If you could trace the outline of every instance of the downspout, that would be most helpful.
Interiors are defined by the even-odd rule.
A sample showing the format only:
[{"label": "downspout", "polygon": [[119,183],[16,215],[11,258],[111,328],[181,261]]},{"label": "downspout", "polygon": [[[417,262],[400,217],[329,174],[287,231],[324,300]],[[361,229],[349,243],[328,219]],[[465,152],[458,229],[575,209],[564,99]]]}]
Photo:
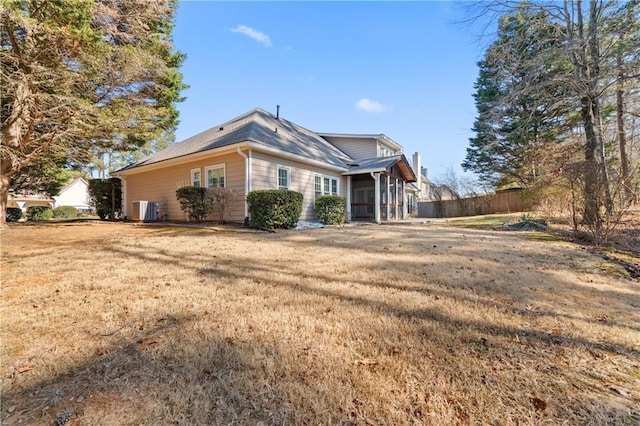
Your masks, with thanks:
[{"label": "downspout", "polygon": [[244,158],[245,162],[245,183],[244,206],[244,214],[245,220],[244,218],[245,223],[248,223],[249,214],[248,213],[248,204],[246,200],[248,193],[250,190],[250,170],[249,157],[243,153],[239,146],[237,148],[237,152],[240,156]]},{"label": "downspout", "polygon": [[379,173],[377,174],[371,171],[371,175],[374,180],[375,184],[375,206],[374,210],[375,214],[374,215],[375,221],[378,225],[379,224],[381,223],[380,216],[380,188]]}]

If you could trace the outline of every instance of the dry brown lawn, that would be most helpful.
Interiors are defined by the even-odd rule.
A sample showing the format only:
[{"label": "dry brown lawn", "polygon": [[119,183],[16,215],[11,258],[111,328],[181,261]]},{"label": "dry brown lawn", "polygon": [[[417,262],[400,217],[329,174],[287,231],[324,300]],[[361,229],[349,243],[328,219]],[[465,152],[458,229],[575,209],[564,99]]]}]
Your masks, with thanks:
[{"label": "dry brown lawn", "polygon": [[640,424],[640,283],[625,276],[623,270],[579,246],[537,234],[428,226],[360,226],[274,233],[217,231],[210,229],[95,223],[14,225],[2,232],[1,352],[0,365],[2,424],[69,425],[175,424],[186,425],[236,424],[383,425],[426,424]]}]

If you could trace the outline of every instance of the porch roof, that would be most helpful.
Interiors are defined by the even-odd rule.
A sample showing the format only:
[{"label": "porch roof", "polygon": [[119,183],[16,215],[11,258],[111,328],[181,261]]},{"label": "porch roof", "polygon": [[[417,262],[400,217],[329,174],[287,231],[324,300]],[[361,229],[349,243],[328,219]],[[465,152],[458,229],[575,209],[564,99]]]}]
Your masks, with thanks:
[{"label": "porch roof", "polygon": [[348,171],[341,173],[345,176],[363,174],[384,172],[389,171],[391,167],[396,166],[407,183],[408,182],[416,182],[417,179],[411,167],[406,158],[403,154],[386,157],[379,157],[362,160],[355,163],[351,163]]}]

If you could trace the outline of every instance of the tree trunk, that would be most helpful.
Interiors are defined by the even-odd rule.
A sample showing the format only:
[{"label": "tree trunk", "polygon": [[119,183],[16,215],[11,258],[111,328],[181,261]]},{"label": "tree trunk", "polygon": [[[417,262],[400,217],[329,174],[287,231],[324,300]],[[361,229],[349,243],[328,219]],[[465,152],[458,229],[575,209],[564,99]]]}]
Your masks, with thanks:
[{"label": "tree trunk", "polygon": [[627,144],[624,121],[624,76],[622,71],[620,71],[618,87],[616,91],[617,117],[617,132],[620,152],[621,172],[621,180],[626,200],[633,200],[633,195],[629,173],[629,165],[628,156],[626,148]]},{"label": "tree trunk", "polygon": [[586,140],[584,150],[585,163],[586,165],[583,171],[584,175],[584,205],[583,222],[586,224],[594,224],[598,220],[599,210],[598,166],[596,160],[596,152],[598,144],[592,112],[593,112],[592,103],[588,96],[581,99],[581,116],[585,133]]},{"label": "tree trunk", "polygon": [[[624,117],[625,108],[624,95],[624,86],[626,77],[624,67],[623,55],[621,50],[618,50],[616,57],[616,66],[618,70],[618,79],[616,91],[616,103],[617,133],[620,153],[621,171],[621,181],[626,201],[631,202],[633,199],[633,193],[629,173],[629,161],[627,151],[627,146]],[[631,6],[627,11],[627,24],[631,28],[632,18]],[[626,31],[625,26],[623,24],[620,35],[620,42],[624,41],[626,37]]]},{"label": "tree trunk", "polygon": [[595,135],[600,158],[600,170],[602,182],[602,187],[605,197],[605,205],[608,216],[613,213],[613,202],[610,190],[608,168],[606,158],[606,153],[604,141],[602,120],[599,97],[598,93],[601,74],[600,67],[601,59],[599,45],[599,39],[597,30],[598,26],[599,7],[597,1],[590,1],[590,14],[588,34],[588,39],[589,51],[591,58],[591,66],[589,84],[589,90],[591,98],[591,104],[594,128]]},{"label": "tree trunk", "polygon": [[0,228],[6,227],[6,211],[8,203],[8,196],[11,179],[13,173],[10,162],[7,160],[3,160],[0,167],[1,171],[0,178]]}]

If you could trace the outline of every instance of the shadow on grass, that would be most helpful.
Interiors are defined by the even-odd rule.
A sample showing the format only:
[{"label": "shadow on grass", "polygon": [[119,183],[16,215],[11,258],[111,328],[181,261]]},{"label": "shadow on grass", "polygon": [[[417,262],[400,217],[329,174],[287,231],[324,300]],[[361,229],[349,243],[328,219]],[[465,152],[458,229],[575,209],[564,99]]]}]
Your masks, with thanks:
[{"label": "shadow on grass", "polygon": [[[510,246],[473,249],[459,247],[466,235],[457,230],[437,233],[385,229],[379,236],[355,229],[339,234],[323,232],[235,235],[236,244],[258,243],[264,239],[278,241],[290,250],[317,255],[326,247],[359,253],[363,257],[374,252],[382,254],[374,265],[366,262],[345,264],[340,258],[335,258],[330,267],[320,271],[288,262],[286,251],[233,256],[219,251],[176,250],[171,244],[171,237],[186,236],[180,232],[154,235],[168,239],[168,244],[155,248],[128,240],[101,248],[101,254],[112,260],[132,258],[140,260],[152,271],[156,266],[171,265],[186,275],[195,274],[243,298],[249,282],[256,286],[283,289],[298,296],[290,303],[309,304],[320,298],[345,309],[379,313],[419,329],[433,327],[452,336],[451,348],[463,348],[450,357],[470,356],[491,347],[503,353],[516,350],[525,358],[536,359],[529,347],[541,347],[552,351],[566,348],[623,356],[638,364],[640,355],[637,347],[568,335],[559,335],[531,326],[518,328],[482,319],[461,318],[440,309],[438,298],[448,298],[466,306],[477,304],[499,309],[504,302],[523,304],[557,303],[561,299],[585,294],[603,299],[605,305],[630,306],[640,302],[636,287],[631,283],[627,292],[586,288],[561,279],[549,269],[535,272],[546,292],[534,291],[513,277],[502,283],[469,283],[469,276],[459,285],[452,276],[432,283],[431,265],[455,271],[471,259],[508,271],[511,266],[489,262],[497,257],[506,256]],[[145,423],[165,423],[169,418],[176,423],[238,424],[265,422],[273,424],[313,422],[322,417],[316,412],[305,417],[302,407],[287,407],[287,390],[277,364],[286,362],[293,355],[282,352],[283,347],[258,339],[239,341],[232,335],[189,328],[193,318],[187,317],[155,317],[155,325],[126,339],[113,338],[104,351],[86,362],[71,367],[52,378],[16,392],[8,391],[3,396],[8,406],[14,405],[13,418],[24,422],[50,424],[58,413],[68,409],[82,410],[83,406],[96,406],[80,422],[113,423],[118,419],[115,412],[103,419],[92,417],[112,406],[126,406],[129,410],[150,413]],[[365,289],[392,289],[403,294],[430,296],[424,307],[411,308],[382,299],[354,293],[350,286]],[[549,310],[518,310],[506,305],[505,310],[522,318],[522,324],[539,315],[592,322],[597,320]],[[342,396],[318,382],[300,380],[311,394],[322,394],[327,406],[347,408]],[[374,282],[350,273],[350,269],[368,268],[381,278]],[[352,419],[336,410],[324,417],[334,422]],[[426,349],[435,344],[427,333],[417,330]],[[529,348],[503,343],[515,337],[527,342]],[[603,323],[613,331],[617,327],[638,330],[630,324]],[[216,234],[198,232],[187,236],[215,240]],[[572,252],[559,247],[555,254],[571,256]],[[557,371],[555,379],[575,380]],[[618,418],[625,418],[624,408],[619,408]],[[628,396],[627,403],[632,405],[638,401]],[[321,368],[332,369],[328,359]],[[513,285],[520,286],[514,295]],[[491,235],[478,232],[476,236]]]},{"label": "shadow on grass", "polygon": [[[25,424],[40,425],[63,424],[60,420],[66,412],[78,424],[138,424],[141,420],[146,424],[254,424],[261,421],[271,424],[283,424],[287,419],[286,396],[275,382],[265,381],[263,374],[268,365],[263,361],[268,356],[272,359],[279,360],[277,349],[268,343],[244,342],[210,331],[192,336],[185,342],[184,332],[194,317],[161,317],[144,321],[157,324],[143,331],[136,331],[132,337],[113,339],[109,345],[100,348],[90,360],[76,364],[49,379],[17,391],[6,390],[3,395],[2,424]],[[142,419],[136,415],[142,412],[147,416]]]}]

